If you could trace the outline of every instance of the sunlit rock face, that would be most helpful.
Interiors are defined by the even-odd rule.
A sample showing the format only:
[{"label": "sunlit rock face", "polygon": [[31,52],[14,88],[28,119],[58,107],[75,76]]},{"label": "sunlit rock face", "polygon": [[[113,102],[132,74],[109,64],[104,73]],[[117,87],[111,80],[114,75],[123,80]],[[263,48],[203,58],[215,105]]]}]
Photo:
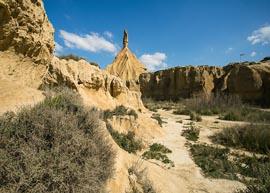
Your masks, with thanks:
[{"label": "sunlit rock face", "polygon": [[200,66],[196,67],[192,66],[184,67],[177,67],[159,71],[152,73],[144,73],[140,75],[140,88],[143,97],[150,97],[164,100],[184,98],[188,98],[200,95],[208,95],[215,92],[237,95],[246,101],[252,101],[264,104],[270,104],[270,61],[264,61],[256,63],[252,62],[238,63],[231,64],[224,67],[204,66]]},{"label": "sunlit rock face", "polygon": [[51,59],[53,55],[54,47],[54,40],[53,36],[54,30],[46,15],[43,4],[42,0],[0,0],[0,51],[10,50],[14,50],[15,52],[32,58],[34,62],[39,63],[48,63]]},{"label": "sunlit rock face", "polygon": [[169,69],[159,71],[152,73],[145,73],[140,76],[140,86],[143,97],[151,97],[159,99],[171,99],[186,98],[201,94],[202,93],[206,94],[210,94],[214,89],[215,85],[215,81],[223,75],[223,70],[219,67],[200,66],[198,67],[189,66],[187,67],[177,67]]},{"label": "sunlit rock face", "polygon": [[138,80],[140,75],[141,74],[145,72],[146,72],[146,68],[136,57],[131,51],[128,47],[128,35],[126,31],[124,31],[123,43],[123,47],[116,57],[112,64],[108,65],[106,69],[109,73],[118,77],[125,81],[129,81]]}]

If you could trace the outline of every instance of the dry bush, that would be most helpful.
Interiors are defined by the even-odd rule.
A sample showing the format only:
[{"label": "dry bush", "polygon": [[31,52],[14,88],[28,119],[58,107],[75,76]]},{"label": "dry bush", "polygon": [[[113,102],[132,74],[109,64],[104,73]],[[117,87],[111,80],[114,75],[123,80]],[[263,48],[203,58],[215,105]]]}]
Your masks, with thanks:
[{"label": "dry bush", "polygon": [[135,133],[129,130],[127,134],[120,133],[117,131],[113,129],[111,124],[107,122],[106,124],[107,128],[111,135],[114,140],[119,146],[120,147],[126,151],[130,153],[135,153],[140,150],[141,150],[143,146],[142,141],[135,138]]},{"label": "dry bush", "polygon": [[94,193],[103,191],[104,185],[107,179],[111,176],[113,171],[114,155],[108,142],[105,138],[100,126],[99,117],[99,113],[94,109],[86,109],[80,106],[80,98],[75,94],[66,91],[53,96],[49,96],[42,102],[36,105],[32,108],[25,108],[16,114],[9,112],[0,117],[0,192],[63,192],[76,192],[81,193],[90,192]]},{"label": "dry bush", "polygon": [[219,114],[224,112],[224,110],[231,109],[236,109],[243,106],[243,105],[239,97],[237,96],[232,95],[228,95],[216,93],[217,94],[212,94],[209,96],[204,95],[196,97],[194,97],[190,99],[183,100],[182,102],[184,105],[186,110],[193,111],[200,114],[205,115],[210,115]]},{"label": "dry bush", "polygon": [[233,147],[238,147],[247,149],[247,150],[259,153],[263,153],[265,154],[269,153],[270,147],[270,125],[265,125],[251,124],[249,125],[241,126],[237,126],[223,129],[220,133],[215,134],[212,138],[213,142]]},{"label": "dry bush", "polygon": [[178,103],[171,101],[159,101],[152,98],[142,98],[143,103],[145,107],[149,109],[150,111],[157,112],[158,109],[171,110],[175,108],[179,105],[181,104],[179,103]]},{"label": "dry bush", "polygon": [[59,59],[72,60],[77,61],[84,60],[88,62],[90,64],[94,66],[99,67],[99,65],[97,63],[89,61],[85,58],[71,54],[67,54],[69,55],[64,55],[58,56]]},{"label": "dry bush", "polygon": [[128,172],[130,176],[135,175],[137,180],[134,184],[133,180],[130,184],[131,186],[131,191],[127,192],[128,193],[155,193],[157,192],[153,186],[151,181],[147,178],[147,174],[145,169],[141,169],[142,165],[142,162],[138,161],[137,160],[128,170]]},{"label": "dry bush", "polygon": [[138,118],[138,115],[134,109],[131,109],[126,107],[122,105],[119,106],[117,106],[114,110],[110,111],[112,110],[105,110],[103,114],[103,116],[106,122],[106,120],[112,118],[114,116],[123,116],[127,115],[132,116],[136,119]]}]

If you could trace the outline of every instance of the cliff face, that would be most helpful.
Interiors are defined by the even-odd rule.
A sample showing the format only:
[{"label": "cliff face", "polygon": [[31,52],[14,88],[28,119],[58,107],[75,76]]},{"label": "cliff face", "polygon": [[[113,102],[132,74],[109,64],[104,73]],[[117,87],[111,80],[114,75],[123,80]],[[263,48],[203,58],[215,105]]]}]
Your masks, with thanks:
[{"label": "cliff face", "polygon": [[83,99],[86,105],[93,105],[105,109],[109,108],[113,108],[117,105],[123,105],[132,107],[136,109],[144,109],[144,107],[141,100],[141,96],[140,92],[130,91],[126,86],[124,81],[119,78],[108,73],[102,70],[95,66],[91,65],[87,62],[83,60],[78,61],[70,60],[59,60],[56,56],[49,65],[48,71],[45,75],[42,87],[51,86],[66,86],[79,92]]},{"label": "cliff face", "polygon": [[234,65],[227,73],[223,80],[225,87],[226,85],[225,92],[238,95],[243,99],[249,101],[253,101],[258,102],[264,104],[270,104],[270,62],[262,62],[257,64],[249,65]]},{"label": "cliff face", "polygon": [[46,63],[51,60],[53,55],[54,45],[54,40],[53,36],[54,30],[45,13],[42,0],[0,0],[0,51],[11,50],[15,51],[17,54],[21,54],[32,58],[34,62],[39,63]]},{"label": "cliff face", "polygon": [[121,104],[133,107],[135,109],[144,109],[140,97],[140,92],[134,92],[126,87],[126,83],[119,78],[110,74],[91,65],[85,61],[61,60],[53,56],[54,45],[53,28],[47,17],[42,0],[0,0],[0,90],[5,91],[0,93],[0,101],[1,111],[14,110],[24,104],[33,104],[43,99],[42,91],[47,86],[64,85],[79,92],[87,105],[91,105],[103,108],[112,108]]},{"label": "cliff face", "polygon": [[145,73],[140,76],[140,82],[142,95],[145,97],[151,97],[164,100],[167,99],[171,99],[186,98],[194,96],[203,93],[210,94],[214,88],[216,80],[222,76],[224,72],[221,68],[217,67],[201,66],[197,67],[190,66],[186,67],[177,67],[165,70],[154,72],[156,73]]},{"label": "cliff face", "polygon": [[249,101],[256,101],[265,104],[270,104],[270,61],[263,61],[265,62],[253,63],[243,63],[230,65],[223,67],[211,67],[207,66],[191,67],[177,67],[152,73],[145,73],[140,76],[140,85],[143,98],[144,97],[151,97],[162,100],[186,98],[202,94],[206,95],[215,92],[221,92],[238,95],[243,99]]}]

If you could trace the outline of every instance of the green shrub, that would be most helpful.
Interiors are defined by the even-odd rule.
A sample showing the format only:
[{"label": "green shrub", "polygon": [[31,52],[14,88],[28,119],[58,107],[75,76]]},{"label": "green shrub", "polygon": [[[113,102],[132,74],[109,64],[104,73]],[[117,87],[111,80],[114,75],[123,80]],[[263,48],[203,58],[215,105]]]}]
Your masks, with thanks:
[{"label": "green shrub", "polygon": [[244,175],[248,176],[252,178],[252,180],[245,180],[244,182],[247,186],[247,188],[243,190],[237,191],[237,193],[269,193],[270,187],[270,162],[269,158],[265,159],[254,157],[246,158],[240,158],[243,160],[239,160],[243,163],[240,165],[244,165],[246,167],[241,167],[242,171],[241,170],[242,175]]},{"label": "green shrub", "polygon": [[190,115],[191,111],[187,109],[184,109],[180,108],[178,109],[173,111],[173,114],[180,115]]},{"label": "green shrub", "polygon": [[197,96],[190,99],[183,100],[182,104],[186,107],[184,108],[190,110],[188,111],[193,111],[199,114],[204,115],[210,115],[219,114],[224,112],[224,109],[232,109],[230,108],[236,109],[240,107],[243,105],[239,97],[232,95],[228,95],[217,93],[216,93],[209,96],[201,95],[203,96]]},{"label": "green shrub", "polygon": [[[190,146],[190,150],[193,158],[195,162],[203,171],[205,175],[215,178],[223,178],[235,180],[238,180],[246,184],[247,188],[242,190],[237,191],[237,193],[268,193],[270,188],[270,158],[265,156],[261,157],[251,156],[251,157],[243,155],[235,154],[230,154],[229,149],[227,148],[222,148],[214,147],[207,145],[195,144]],[[228,158],[229,154],[231,156],[229,162]],[[235,174],[240,174],[241,178],[240,178]]]},{"label": "green shrub", "polygon": [[151,98],[142,98],[143,103],[145,107],[149,109],[150,111],[157,112],[158,109],[171,110],[181,104],[179,103],[178,103],[171,101],[163,101],[155,100]]},{"label": "green shrub", "polygon": [[112,118],[114,116],[123,116],[127,115],[132,116],[136,119],[138,118],[138,115],[135,110],[126,108],[125,106],[121,105],[119,106],[118,106],[113,110],[112,111],[108,110],[104,111],[104,118],[105,120],[108,119]]},{"label": "green shrub", "polygon": [[247,149],[247,150],[256,152],[261,153],[268,153],[270,149],[270,125],[266,125],[250,124],[251,125],[240,126],[236,126],[231,128],[227,128],[223,129],[220,133],[215,134],[212,138],[213,141],[220,144],[229,146],[234,147],[238,147]]},{"label": "green shrub", "polygon": [[164,163],[165,164],[171,164],[169,165],[174,166],[174,163],[170,160],[166,154],[169,153],[173,152],[172,151],[163,145],[158,143],[155,143],[150,146],[148,151],[144,152],[142,156],[144,160],[145,159],[155,159],[160,161]]},{"label": "green shrub", "polygon": [[160,152],[165,154],[168,153],[172,153],[172,151],[165,146],[161,144],[157,143],[153,143],[155,144],[150,145],[150,151],[156,152]]},{"label": "green shrub", "polygon": [[[136,177],[136,184],[133,183],[135,182],[130,183],[131,187],[131,191],[127,192],[130,193],[155,193],[157,192],[153,186],[151,181],[147,178],[146,170],[145,169],[141,169],[141,165],[139,162],[135,162],[129,169],[128,167],[128,171],[129,175],[135,175]],[[140,191],[141,190],[143,191]]]},{"label": "green shrub", "polygon": [[201,116],[193,112],[191,112],[190,115],[190,120],[199,122],[203,120],[202,119]]},{"label": "green shrub", "polygon": [[182,135],[183,136],[187,139],[193,141],[197,141],[199,137],[200,129],[195,127],[192,125],[191,125],[189,129],[187,129],[183,130]]},{"label": "green shrub", "polygon": [[99,121],[100,116],[98,111],[94,109],[86,109],[79,105],[81,100],[74,93],[64,91],[64,93],[59,93],[54,96],[48,97],[42,102],[36,105],[32,108],[25,108],[16,114],[9,112],[0,117],[0,192],[80,192],[102,192],[106,182],[111,176],[113,171],[114,155],[108,142],[103,135]]},{"label": "green shrub", "polygon": [[160,116],[161,115],[156,113],[154,114],[150,117],[158,121],[158,123],[162,128],[162,124],[165,122],[163,121],[162,120]]},{"label": "green shrub", "polygon": [[192,144],[194,145],[190,145],[190,150],[193,158],[195,162],[203,171],[205,175],[210,177],[217,178],[233,179],[233,180],[237,179],[236,173],[237,169],[232,162],[228,161],[228,157],[229,149],[225,148],[221,148],[213,147],[207,145],[197,144]]},{"label": "green shrub", "polygon": [[129,130],[127,134],[120,133],[117,131],[113,130],[113,129],[110,123],[107,123],[107,128],[111,135],[114,140],[119,146],[120,147],[126,151],[130,153],[137,153],[135,152],[142,149],[142,142],[138,140],[135,139],[135,133],[130,131]]}]

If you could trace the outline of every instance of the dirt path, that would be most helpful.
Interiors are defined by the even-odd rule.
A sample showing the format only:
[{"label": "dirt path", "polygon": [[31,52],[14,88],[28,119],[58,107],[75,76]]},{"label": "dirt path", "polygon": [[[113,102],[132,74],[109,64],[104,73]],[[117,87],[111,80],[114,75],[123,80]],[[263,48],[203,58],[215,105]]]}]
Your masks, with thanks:
[{"label": "dirt path", "polygon": [[193,161],[185,144],[187,140],[180,135],[184,127],[183,123],[176,123],[180,118],[180,116],[172,114],[171,112],[161,110],[158,112],[166,123],[163,124],[163,128],[165,133],[166,134],[162,137],[153,141],[163,144],[172,150],[172,153],[167,155],[174,163],[175,167],[168,169],[164,169],[164,171],[161,175],[159,179],[154,179],[157,183],[158,191],[166,193],[186,193],[184,192],[193,193],[200,193],[204,192],[211,193],[233,193],[236,189],[245,187],[240,182],[228,180],[213,179],[205,178],[201,173],[200,169]]}]

